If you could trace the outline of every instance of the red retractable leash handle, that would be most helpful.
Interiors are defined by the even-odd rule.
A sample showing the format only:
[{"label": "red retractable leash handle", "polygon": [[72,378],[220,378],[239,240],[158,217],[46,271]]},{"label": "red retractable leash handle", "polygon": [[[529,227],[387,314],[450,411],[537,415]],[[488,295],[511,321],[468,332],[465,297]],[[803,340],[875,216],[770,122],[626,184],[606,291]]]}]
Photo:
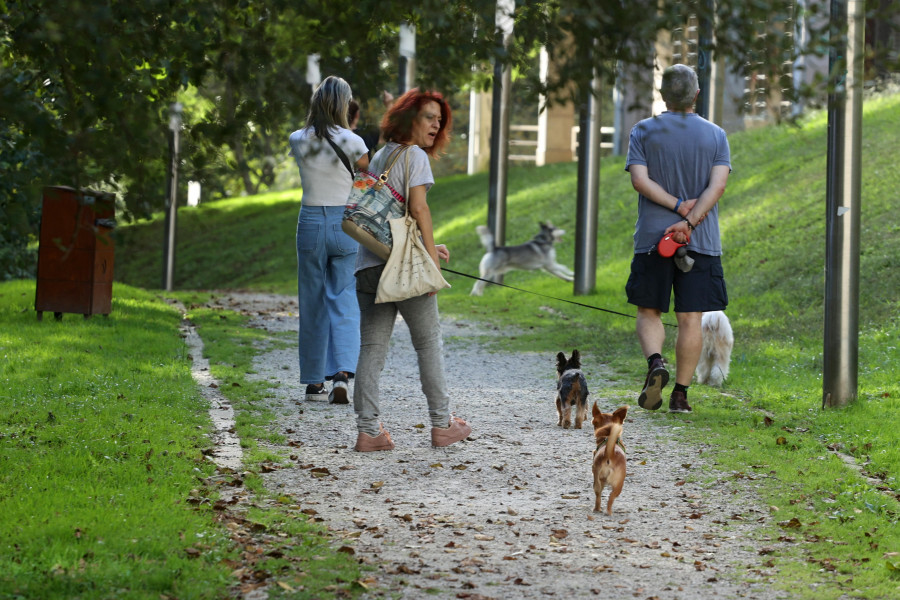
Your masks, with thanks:
[{"label": "red retractable leash handle", "polygon": [[687,241],[683,243],[678,242],[674,240],[675,234],[681,232],[670,232],[665,234],[657,245],[657,251],[661,257],[670,257],[674,256],[678,248],[685,246],[690,242],[690,234],[685,234]]}]

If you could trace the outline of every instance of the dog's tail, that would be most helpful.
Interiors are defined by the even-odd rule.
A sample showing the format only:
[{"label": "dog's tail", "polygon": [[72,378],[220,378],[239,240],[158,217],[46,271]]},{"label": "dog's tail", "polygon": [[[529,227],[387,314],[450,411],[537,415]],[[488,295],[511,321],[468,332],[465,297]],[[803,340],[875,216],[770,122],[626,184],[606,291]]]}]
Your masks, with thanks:
[{"label": "dog's tail", "polygon": [[494,237],[490,230],[487,226],[481,225],[476,227],[476,232],[479,234],[482,245],[483,245],[488,253],[493,252],[495,248],[494,243]]},{"label": "dog's tail", "polygon": [[573,405],[584,405],[585,401],[589,394],[587,387],[586,380],[582,372],[578,371],[569,376],[561,376],[558,382],[558,394],[561,399],[567,400]]},{"label": "dog's tail", "polygon": [[604,437],[606,440],[606,446],[605,459],[608,463],[612,460],[615,452],[616,445],[621,436],[623,429],[622,424],[613,422],[603,426],[595,431],[595,435],[598,445]]}]

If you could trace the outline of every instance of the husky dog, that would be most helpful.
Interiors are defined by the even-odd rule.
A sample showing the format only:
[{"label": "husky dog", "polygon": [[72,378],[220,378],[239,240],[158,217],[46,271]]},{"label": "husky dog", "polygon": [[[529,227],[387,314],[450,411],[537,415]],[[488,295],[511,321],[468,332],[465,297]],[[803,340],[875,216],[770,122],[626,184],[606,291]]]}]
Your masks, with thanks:
[{"label": "husky dog", "polygon": [[734,342],[733,331],[729,320],[723,311],[712,311],[703,313],[701,323],[703,344],[701,355],[696,371],[697,382],[720,388],[729,373],[730,360]]},{"label": "husky dog", "polygon": [[[554,245],[565,232],[548,222],[540,224],[542,230],[529,242],[515,246],[495,246],[493,235],[487,227],[479,225],[476,229],[487,252],[483,257],[479,266],[481,279],[491,280],[513,269],[532,270],[541,269],[566,281],[573,281],[575,273],[565,266],[557,263]],[[481,296],[487,283],[485,281],[476,281],[470,295]]]}]

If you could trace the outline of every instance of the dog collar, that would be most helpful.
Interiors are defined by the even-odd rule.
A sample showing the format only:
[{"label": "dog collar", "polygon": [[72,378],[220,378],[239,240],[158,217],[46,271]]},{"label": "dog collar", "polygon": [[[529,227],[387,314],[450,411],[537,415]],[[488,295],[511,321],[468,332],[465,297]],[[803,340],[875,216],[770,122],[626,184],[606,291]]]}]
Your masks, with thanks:
[{"label": "dog collar", "polygon": [[[607,443],[609,437],[605,437],[598,440],[596,450],[598,450]],[[622,441],[621,437],[617,439],[616,445],[620,447],[627,455],[627,450]]]}]

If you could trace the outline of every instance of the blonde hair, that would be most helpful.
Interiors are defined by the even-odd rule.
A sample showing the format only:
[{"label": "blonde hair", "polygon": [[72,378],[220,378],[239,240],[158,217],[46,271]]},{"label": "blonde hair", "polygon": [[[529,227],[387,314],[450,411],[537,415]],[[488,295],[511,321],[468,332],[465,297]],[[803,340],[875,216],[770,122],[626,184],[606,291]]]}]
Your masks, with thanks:
[{"label": "blonde hair", "polygon": [[305,126],[313,128],[317,137],[322,138],[326,136],[328,127],[337,126],[349,129],[348,116],[349,103],[352,97],[352,92],[349,84],[342,78],[335,76],[329,76],[319,84],[313,92]]}]

